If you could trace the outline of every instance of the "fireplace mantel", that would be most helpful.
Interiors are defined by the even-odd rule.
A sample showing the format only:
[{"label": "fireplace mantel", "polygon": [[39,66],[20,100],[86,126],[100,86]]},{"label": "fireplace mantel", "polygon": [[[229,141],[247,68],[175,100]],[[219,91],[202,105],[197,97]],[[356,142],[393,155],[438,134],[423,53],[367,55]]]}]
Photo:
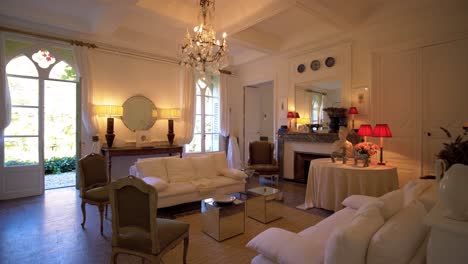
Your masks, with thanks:
[{"label": "fireplace mantel", "polygon": [[[294,175],[285,175],[285,166],[285,155],[289,155],[285,151],[285,144],[290,143],[297,143],[293,145],[304,143],[303,146],[306,150],[302,149],[299,151],[304,152],[326,155],[330,155],[332,148],[332,143],[338,139],[338,133],[308,133],[288,132],[278,131],[278,151],[277,149],[278,157],[279,173],[281,178],[294,179]],[[288,160],[292,157],[288,157],[286,160]]]}]

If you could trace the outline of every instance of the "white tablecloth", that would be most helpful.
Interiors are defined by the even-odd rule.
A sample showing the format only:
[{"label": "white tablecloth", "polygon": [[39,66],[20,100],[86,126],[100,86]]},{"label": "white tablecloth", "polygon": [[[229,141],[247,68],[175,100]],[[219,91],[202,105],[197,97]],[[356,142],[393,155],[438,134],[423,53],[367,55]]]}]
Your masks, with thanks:
[{"label": "white tablecloth", "polygon": [[337,211],[343,208],[342,201],[350,195],[359,194],[377,197],[394,190],[398,188],[398,176],[396,167],[389,165],[379,165],[373,164],[368,167],[363,168],[361,163],[356,166],[354,164],[354,160],[348,160],[348,164],[342,164],[341,160],[333,164],[330,158],[324,158],[322,159],[315,159],[311,161],[308,176],[308,180],[305,200],[305,204],[299,207],[306,209],[314,207],[323,208],[329,210]]}]

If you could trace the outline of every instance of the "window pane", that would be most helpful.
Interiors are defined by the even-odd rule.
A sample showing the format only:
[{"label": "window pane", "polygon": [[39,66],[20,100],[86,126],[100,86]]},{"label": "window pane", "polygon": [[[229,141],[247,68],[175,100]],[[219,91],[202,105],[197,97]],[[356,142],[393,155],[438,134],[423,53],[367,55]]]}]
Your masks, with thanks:
[{"label": "window pane", "polygon": [[53,67],[50,72],[49,78],[53,79],[70,80],[76,80],[76,74],[73,68],[68,64],[63,61],[60,61],[60,62],[53,66]]},{"label": "window pane", "polygon": [[38,137],[30,137],[12,138],[4,137],[5,149],[5,167],[14,166],[27,165],[38,164],[39,159],[38,142]]},{"label": "window pane", "polygon": [[210,97],[205,97],[205,114],[208,115],[213,115],[213,99]]},{"label": "window pane", "polygon": [[32,108],[12,107],[11,119],[11,123],[5,130],[5,136],[12,135],[38,135],[38,108]]},{"label": "window pane", "polygon": [[214,134],[212,135],[213,139],[212,144],[212,148],[213,150],[211,151],[219,151],[219,141],[220,135],[218,134]]},{"label": "window pane", "polygon": [[205,133],[212,133],[213,131],[213,117],[211,116],[205,116]]},{"label": "window pane", "polygon": [[30,79],[15,77],[8,77],[8,82],[12,105],[38,106],[39,100],[39,95],[38,80]]},{"label": "window pane", "polygon": [[186,152],[188,153],[201,152],[201,135],[199,134],[195,134],[192,141],[188,146],[187,144]]},{"label": "window pane", "polygon": [[205,152],[211,152],[213,151],[213,147],[212,134],[207,134],[205,138]]},{"label": "window pane", "polygon": [[23,55],[20,56],[13,59],[7,64],[6,69],[6,73],[9,74],[22,75],[27,76],[38,77],[38,72],[33,62],[27,57]]},{"label": "window pane", "polygon": [[202,132],[201,127],[201,115],[196,115],[195,123],[194,132],[195,133],[200,133]]},{"label": "window pane", "polygon": [[76,84],[74,83],[57,81],[45,81],[45,109],[44,107],[45,120],[44,131],[45,135],[44,142],[44,156],[46,160],[53,157],[66,157],[75,156],[76,152],[75,146],[76,140]]},{"label": "window pane", "polygon": [[208,87],[207,87],[205,92],[205,96],[212,96],[212,92],[210,88]]},{"label": "window pane", "polygon": [[200,87],[197,85],[196,86],[196,95],[201,95]]},{"label": "window pane", "polygon": [[196,96],[196,114],[201,114],[201,98],[200,96]]},{"label": "window pane", "polygon": [[41,68],[46,69],[51,65],[55,63],[56,61],[55,57],[48,51],[44,49],[41,49],[32,55],[32,58]]}]

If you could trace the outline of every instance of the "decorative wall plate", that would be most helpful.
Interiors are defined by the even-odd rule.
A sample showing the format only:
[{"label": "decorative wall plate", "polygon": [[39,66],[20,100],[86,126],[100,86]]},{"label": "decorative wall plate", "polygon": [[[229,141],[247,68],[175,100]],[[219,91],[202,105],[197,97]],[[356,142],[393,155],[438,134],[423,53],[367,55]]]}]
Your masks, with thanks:
[{"label": "decorative wall plate", "polygon": [[325,64],[327,67],[331,67],[334,66],[335,62],[335,59],[332,57],[327,57],[326,61],[325,59]]},{"label": "decorative wall plate", "polygon": [[299,66],[298,64],[297,71],[297,72],[302,73],[304,72],[306,68],[304,64],[300,64]]},{"label": "decorative wall plate", "polygon": [[313,71],[315,71],[319,70],[321,65],[320,66],[320,61],[318,60],[314,60],[312,61],[310,66]]}]

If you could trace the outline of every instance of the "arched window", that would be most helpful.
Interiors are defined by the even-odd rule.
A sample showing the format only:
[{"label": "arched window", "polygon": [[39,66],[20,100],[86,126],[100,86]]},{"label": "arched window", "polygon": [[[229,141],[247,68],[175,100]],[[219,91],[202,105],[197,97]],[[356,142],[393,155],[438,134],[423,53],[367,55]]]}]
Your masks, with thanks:
[{"label": "arched window", "polygon": [[67,80],[72,81],[76,81],[76,74],[74,70],[70,65],[63,61],[61,61],[56,64],[53,67],[50,72],[49,77],[51,79]]}]

